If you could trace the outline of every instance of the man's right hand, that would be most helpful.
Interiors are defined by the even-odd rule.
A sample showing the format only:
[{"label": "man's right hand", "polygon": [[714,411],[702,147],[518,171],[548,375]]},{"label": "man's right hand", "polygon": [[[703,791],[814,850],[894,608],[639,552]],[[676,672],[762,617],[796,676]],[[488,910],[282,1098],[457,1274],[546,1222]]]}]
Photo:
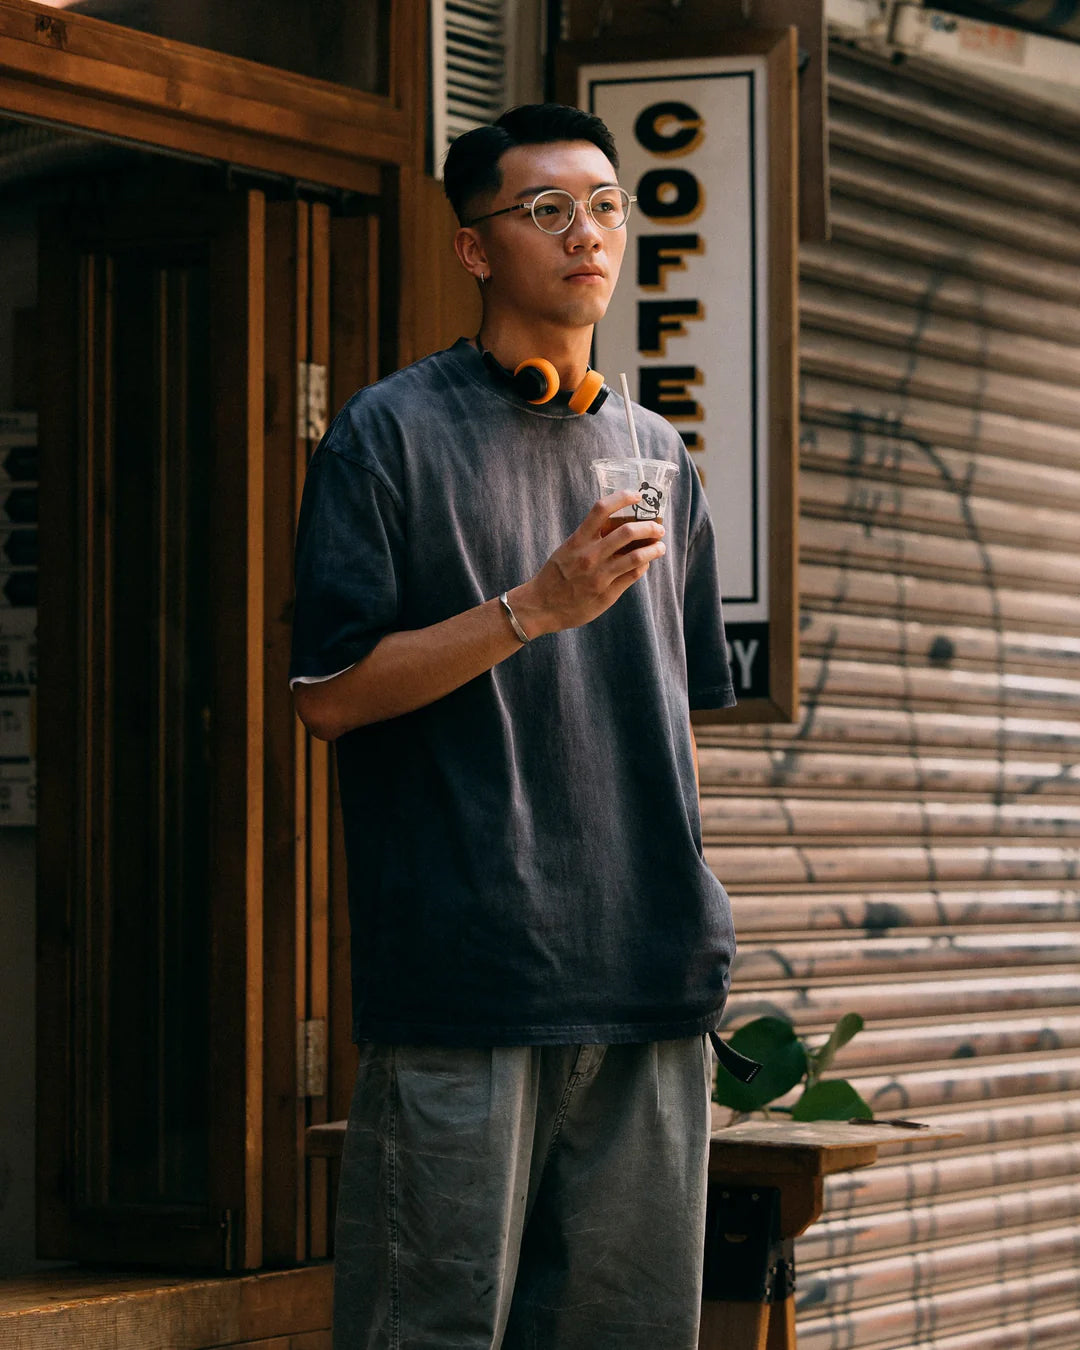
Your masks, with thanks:
[{"label": "man's right hand", "polygon": [[656,520],[630,520],[603,534],[611,516],[617,511],[642,500],[638,492],[623,489],[598,500],[575,532],[554,552],[537,575],[507,594],[515,614],[529,638],[586,625],[613,605],[628,588],[645,575],[651,563],[664,555],[663,528]]},{"label": "man's right hand", "polygon": [[[431,704],[522,649],[497,599],[490,599],[477,607],[421,629],[390,632],[361,661],[330,679],[295,687],[296,710],[313,735],[330,741],[355,728],[400,716]],[[602,534],[611,514],[641,499],[635,491],[621,491],[599,500],[576,531],[555,552],[536,576],[508,593],[516,617],[529,638],[586,624],[609,608],[665,551],[662,526],[654,521],[630,521]]]}]

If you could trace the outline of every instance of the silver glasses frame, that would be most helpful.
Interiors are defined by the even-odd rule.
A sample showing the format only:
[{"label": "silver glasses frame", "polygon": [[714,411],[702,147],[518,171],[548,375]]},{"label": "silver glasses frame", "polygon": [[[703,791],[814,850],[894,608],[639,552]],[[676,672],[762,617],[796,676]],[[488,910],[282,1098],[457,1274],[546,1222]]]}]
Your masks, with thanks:
[{"label": "silver glasses frame", "polygon": [[[528,210],[536,228],[546,235],[557,236],[568,231],[574,223],[578,206],[583,207],[590,220],[604,231],[613,231],[623,228],[629,220],[631,209],[637,198],[616,185],[605,185],[594,189],[587,199],[575,199],[570,192],[564,189],[546,189],[538,194],[529,202],[523,202],[482,215],[464,223],[464,227],[470,227],[485,220],[523,210]],[[558,230],[549,230],[538,221],[535,210],[536,204],[544,198],[558,195],[571,201],[571,210],[567,223]],[[626,200],[626,213],[618,225],[610,225],[597,218],[593,211],[592,203],[600,194],[611,191],[614,186]]]}]

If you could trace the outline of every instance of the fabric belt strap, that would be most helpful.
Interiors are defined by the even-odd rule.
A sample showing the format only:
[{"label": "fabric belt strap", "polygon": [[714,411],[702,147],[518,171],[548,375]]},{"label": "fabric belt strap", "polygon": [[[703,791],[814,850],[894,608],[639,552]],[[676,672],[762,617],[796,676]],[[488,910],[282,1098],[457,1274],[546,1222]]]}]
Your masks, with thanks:
[{"label": "fabric belt strap", "polygon": [[741,1082],[748,1084],[753,1080],[762,1067],[761,1063],[741,1054],[723,1041],[715,1031],[709,1031],[709,1036],[718,1060],[723,1067]]}]

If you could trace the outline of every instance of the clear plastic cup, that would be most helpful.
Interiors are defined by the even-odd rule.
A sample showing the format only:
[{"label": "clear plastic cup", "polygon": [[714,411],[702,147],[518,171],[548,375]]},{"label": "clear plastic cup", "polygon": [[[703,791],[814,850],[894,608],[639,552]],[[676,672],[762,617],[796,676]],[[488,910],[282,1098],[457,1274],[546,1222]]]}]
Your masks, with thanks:
[{"label": "clear plastic cup", "polygon": [[622,508],[609,517],[602,528],[602,534],[606,534],[621,525],[633,520],[654,520],[662,524],[664,513],[664,505],[673,482],[679,471],[678,463],[663,460],[639,458],[606,458],[592,461],[591,466],[598,482],[601,497],[624,488],[641,493],[641,501]]}]

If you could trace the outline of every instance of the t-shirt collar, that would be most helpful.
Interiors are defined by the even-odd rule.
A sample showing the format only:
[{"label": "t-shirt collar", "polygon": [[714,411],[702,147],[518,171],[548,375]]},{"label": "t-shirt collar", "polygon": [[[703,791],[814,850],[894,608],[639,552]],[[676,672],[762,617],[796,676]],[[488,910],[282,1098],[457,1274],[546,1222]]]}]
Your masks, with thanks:
[{"label": "t-shirt collar", "polygon": [[489,370],[479,352],[469,339],[461,337],[450,347],[450,352],[461,364],[467,376],[494,396],[528,414],[551,419],[572,419],[579,416],[568,407],[570,392],[561,390],[549,401],[542,405],[535,405],[520,397],[509,384],[501,380]]}]

